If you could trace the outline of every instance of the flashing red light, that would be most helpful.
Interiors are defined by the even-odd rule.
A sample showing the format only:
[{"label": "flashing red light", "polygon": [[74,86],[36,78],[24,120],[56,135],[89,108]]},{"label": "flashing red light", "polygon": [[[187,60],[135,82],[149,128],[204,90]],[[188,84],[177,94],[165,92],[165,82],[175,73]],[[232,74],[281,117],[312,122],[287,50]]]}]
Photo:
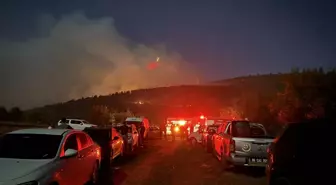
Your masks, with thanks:
[{"label": "flashing red light", "polygon": [[204,115],[202,115],[201,114],[200,119],[205,119]]}]

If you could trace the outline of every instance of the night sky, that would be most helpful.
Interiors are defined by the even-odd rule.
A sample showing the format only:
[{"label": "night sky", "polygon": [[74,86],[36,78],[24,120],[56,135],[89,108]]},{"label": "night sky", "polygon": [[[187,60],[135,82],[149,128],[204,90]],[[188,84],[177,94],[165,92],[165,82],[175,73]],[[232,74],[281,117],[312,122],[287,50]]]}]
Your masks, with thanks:
[{"label": "night sky", "polygon": [[336,32],[336,1],[318,0],[314,1],[308,0],[291,0],[204,0],[71,0],[2,0],[0,8],[0,40],[23,41],[40,36],[44,34],[44,27],[37,26],[41,15],[51,15],[57,20],[63,15],[70,14],[79,10],[89,18],[112,17],[119,33],[135,42],[147,45],[165,44],[169,50],[176,51],[208,80],[214,80],[251,74],[273,73],[289,71],[294,67],[321,67],[330,68],[335,66]]}]

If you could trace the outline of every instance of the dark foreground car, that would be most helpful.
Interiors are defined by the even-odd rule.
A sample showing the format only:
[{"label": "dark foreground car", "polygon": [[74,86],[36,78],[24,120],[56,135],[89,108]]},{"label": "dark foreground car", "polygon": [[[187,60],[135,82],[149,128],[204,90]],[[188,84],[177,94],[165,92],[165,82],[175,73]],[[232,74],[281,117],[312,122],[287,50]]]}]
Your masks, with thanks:
[{"label": "dark foreground car", "polygon": [[111,156],[113,156],[113,152],[111,142],[113,140],[112,135],[112,129],[110,128],[85,128],[84,131],[85,132],[99,145],[101,146],[101,155],[102,161],[101,163],[103,168],[109,167],[110,163],[112,162],[111,160]]},{"label": "dark foreground car", "polygon": [[336,133],[336,122],[333,120],[322,119],[316,120],[290,124],[278,138],[271,145],[268,150],[268,163],[266,167],[266,171],[270,185],[291,185],[322,184],[320,185],[329,184],[333,184],[333,174],[335,163],[334,155],[335,147],[335,137],[332,135]]}]

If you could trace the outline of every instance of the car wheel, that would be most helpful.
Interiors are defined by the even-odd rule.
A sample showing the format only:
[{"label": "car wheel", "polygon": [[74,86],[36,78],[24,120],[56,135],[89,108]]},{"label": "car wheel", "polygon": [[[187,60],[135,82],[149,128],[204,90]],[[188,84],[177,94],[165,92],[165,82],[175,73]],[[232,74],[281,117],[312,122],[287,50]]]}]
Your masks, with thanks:
[{"label": "car wheel", "polygon": [[217,159],[218,157],[217,152],[216,152],[214,143],[212,143],[212,153]]},{"label": "car wheel", "polygon": [[195,138],[192,138],[191,140],[191,144],[192,146],[196,146],[197,144],[197,142]]},{"label": "car wheel", "polygon": [[120,154],[120,157],[123,157],[124,156],[125,148],[125,144],[123,144],[122,147]]},{"label": "car wheel", "polygon": [[228,169],[229,165],[228,167],[228,163],[223,152],[222,152],[221,156],[221,160],[220,160],[222,168],[225,170]]},{"label": "car wheel", "polygon": [[213,143],[208,141],[206,145],[206,150],[209,154],[210,153],[212,152],[212,144],[210,143]]},{"label": "car wheel", "polygon": [[284,177],[279,177],[275,179],[273,180],[275,181],[271,182],[271,184],[269,185],[293,185],[288,178]]},{"label": "car wheel", "polygon": [[94,166],[94,167],[93,171],[91,175],[90,184],[93,185],[97,184],[98,177],[99,171],[98,166],[98,162],[96,162]]}]

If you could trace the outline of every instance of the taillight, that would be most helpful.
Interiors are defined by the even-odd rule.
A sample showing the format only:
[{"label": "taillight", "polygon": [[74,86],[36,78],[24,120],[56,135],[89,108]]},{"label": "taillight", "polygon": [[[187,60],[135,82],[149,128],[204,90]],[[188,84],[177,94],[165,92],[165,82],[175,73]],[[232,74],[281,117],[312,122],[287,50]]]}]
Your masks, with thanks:
[{"label": "taillight", "polygon": [[273,153],[274,147],[274,143],[272,142],[267,149],[267,153]]},{"label": "taillight", "polygon": [[230,142],[230,152],[233,153],[235,152],[235,141],[231,139]]},{"label": "taillight", "polygon": [[274,153],[275,143],[272,142],[267,149],[268,159],[270,164],[274,163]]},{"label": "taillight", "polygon": [[100,157],[101,153],[100,149],[96,149],[96,153],[97,157]]}]

